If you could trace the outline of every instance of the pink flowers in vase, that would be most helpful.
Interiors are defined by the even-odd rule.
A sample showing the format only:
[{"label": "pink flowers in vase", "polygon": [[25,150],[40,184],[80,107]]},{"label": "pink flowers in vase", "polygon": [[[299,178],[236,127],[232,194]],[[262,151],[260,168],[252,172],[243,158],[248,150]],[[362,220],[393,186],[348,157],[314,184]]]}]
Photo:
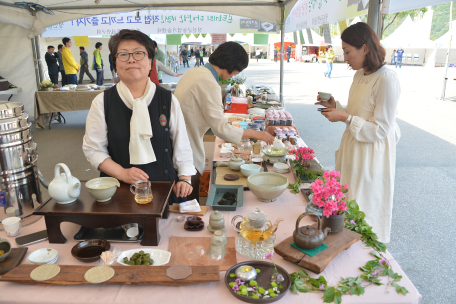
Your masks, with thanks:
[{"label": "pink flowers in vase", "polygon": [[346,200],[345,194],[348,190],[348,184],[342,186],[339,181],[341,176],[339,171],[325,171],[322,177],[311,184],[311,189],[313,193],[312,202],[318,207],[323,209],[323,216],[326,216],[328,218],[332,215],[339,215],[344,213],[347,209],[345,200]]},{"label": "pink flowers in vase", "polygon": [[300,165],[304,167],[306,169],[309,165],[307,161],[314,158],[315,156],[315,152],[311,148],[305,147],[301,147],[290,151],[290,155],[291,154],[295,156],[295,161],[294,159],[295,164],[299,166]]}]

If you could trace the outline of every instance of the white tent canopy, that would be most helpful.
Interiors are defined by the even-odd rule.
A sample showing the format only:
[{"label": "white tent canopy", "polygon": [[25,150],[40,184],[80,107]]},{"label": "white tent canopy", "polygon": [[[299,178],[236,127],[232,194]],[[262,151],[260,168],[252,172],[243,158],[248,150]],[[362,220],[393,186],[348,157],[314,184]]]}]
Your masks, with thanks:
[{"label": "white tent canopy", "polygon": [[381,41],[382,45],[386,48],[397,48],[401,47],[406,48],[431,48],[436,44],[429,39],[431,23],[428,21],[432,21],[432,12],[425,15],[421,20],[415,23],[411,20],[410,16],[407,16],[403,23],[390,35],[385,39]]},{"label": "white tent canopy", "polygon": [[188,39],[184,34],[181,39],[181,44],[195,44],[208,45],[212,43],[212,39],[210,35],[206,35],[206,37],[204,37],[201,35],[200,35],[196,38],[193,34],[191,34]]},{"label": "white tent canopy", "polygon": [[[54,0],[40,0],[39,5],[45,7],[44,11],[51,10],[53,14],[47,14],[39,9],[35,10],[31,9],[27,6],[22,6],[14,4],[17,0],[4,0],[0,2],[1,9],[0,12],[0,22],[8,24],[18,25],[31,31],[28,34],[30,38],[44,32],[46,27],[63,22],[85,17],[116,12],[139,10],[167,10],[172,9],[206,11],[216,12],[242,16],[263,21],[271,22],[276,24],[280,23],[281,7],[277,0],[236,0],[215,2],[212,0],[180,0],[176,1],[170,0],[165,1],[153,0],[136,0],[133,2],[125,0],[101,0],[97,6],[93,0],[65,1],[60,4]],[[289,0],[284,2],[286,6],[285,16],[287,16],[297,0]],[[35,18],[28,10],[36,12]]]}]

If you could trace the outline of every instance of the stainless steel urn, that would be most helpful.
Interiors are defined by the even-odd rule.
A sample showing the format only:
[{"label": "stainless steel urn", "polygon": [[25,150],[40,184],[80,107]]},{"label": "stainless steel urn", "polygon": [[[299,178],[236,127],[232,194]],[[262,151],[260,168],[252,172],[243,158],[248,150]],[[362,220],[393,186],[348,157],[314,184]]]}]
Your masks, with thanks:
[{"label": "stainless steel urn", "polygon": [[[21,103],[15,102],[0,103],[0,221],[10,216],[14,216],[21,217],[21,226],[27,226],[39,220],[41,216],[32,215],[34,209],[40,206],[42,202],[39,180],[39,173],[36,163],[38,155],[37,154],[36,144],[33,140],[32,132],[28,114],[24,112],[24,107]],[[0,230],[4,228],[0,225]]]}]

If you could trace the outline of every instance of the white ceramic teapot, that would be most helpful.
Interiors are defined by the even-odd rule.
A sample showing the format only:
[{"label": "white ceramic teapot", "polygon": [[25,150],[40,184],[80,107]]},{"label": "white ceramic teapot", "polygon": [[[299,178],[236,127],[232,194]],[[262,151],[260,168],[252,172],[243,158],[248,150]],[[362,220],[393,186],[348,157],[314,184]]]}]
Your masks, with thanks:
[{"label": "white ceramic teapot", "polygon": [[234,155],[228,162],[224,161],[217,161],[215,165],[216,166],[224,165],[228,166],[231,170],[236,171],[240,171],[240,166],[244,164],[245,162],[241,157]]},{"label": "white ceramic teapot", "polygon": [[[68,204],[73,202],[77,199],[80,194],[81,188],[81,183],[76,177],[72,176],[68,166],[62,163],[58,163],[55,167],[55,176],[53,180],[49,184],[48,191],[50,196],[60,204]],[[64,168],[63,169],[65,173],[60,173],[60,168]]]}]

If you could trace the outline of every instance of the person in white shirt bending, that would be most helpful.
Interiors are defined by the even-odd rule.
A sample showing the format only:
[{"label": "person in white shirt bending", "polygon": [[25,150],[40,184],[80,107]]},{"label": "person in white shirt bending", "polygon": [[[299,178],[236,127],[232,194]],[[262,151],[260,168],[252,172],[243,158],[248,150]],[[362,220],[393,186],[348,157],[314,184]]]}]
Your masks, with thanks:
[{"label": "person in white shirt bending", "polygon": [[188,137],[184,118],[178,101],[169,91],[156,85],[150,81],[149,75],[154,57],[154,45],[151,39],[140,31],[130,30],[122,30],[117,34],[112,36],[109,42],[109,48],[113,59],[113,65],[119,76],[120,82],[112,88],[96,96],[93,102],[87,118],[85,135],[83,141],[83,150],[86,157],[93,167],[101,172],[101,176],[110,176],[129,184],[133,184],[139,180],[169,180],[176,181],[170,200],[170,204],[182,202],[192,191],[191,178],[196,172],[193,162],[193,154]]},{"label": "person in white shirt bending", "polygon": [[[202,67],[191,69],[185,73],[179,81],[174,94],[179,101],[185,118],[188,133],[193,153],[193,158],[197,171],[203,175],[205,168],[205,154],[203,142],[203,136],[210,128],[215,135],[228,142],[239,144],[242,138],[252,138],[264,141],[270,145],[273,141],[273,136],[267,132],[261,131],[246,130],[233,126],[228,123],[228,119],[224,116],[224,110],[222,100],[221,88],[218,82],[220,77],[226,80],[236,75],[247,67],[249,61],[247,53],[242,46],[235,42],[227,42],[220,45],[209,58],[209,62]],[[200,179],[194,179],[195,183]]]}]

